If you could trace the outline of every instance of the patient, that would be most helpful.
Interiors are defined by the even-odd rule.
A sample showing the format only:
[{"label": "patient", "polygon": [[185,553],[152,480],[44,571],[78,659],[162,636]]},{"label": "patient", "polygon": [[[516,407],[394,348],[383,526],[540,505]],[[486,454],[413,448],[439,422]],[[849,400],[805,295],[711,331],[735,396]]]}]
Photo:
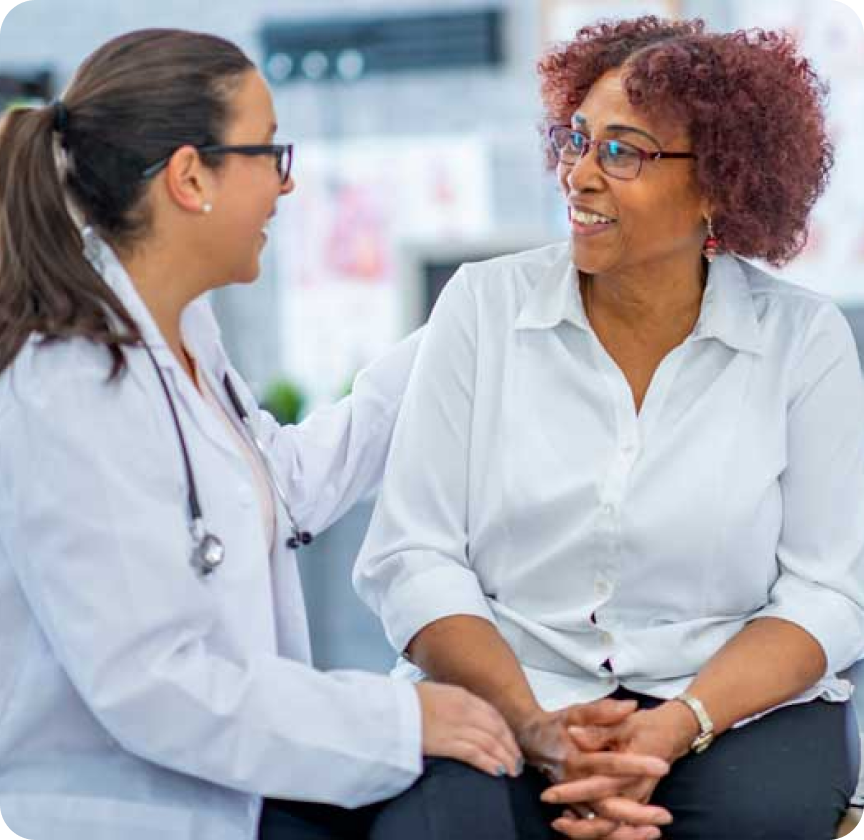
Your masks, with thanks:
[{"label": "patient", "polygon": [[[666,840],[820,839],[832,837],[858,774],[844,738],[850,685],[834,675],[861,656],[864,623],[864,386],[850,329],[830,300],[774,278],[741,258],[760,258],[778,267],[802,250],[810,211],[825,186],[833,154],[825,133],[822,84],[787,36],[772,32],[707,33],[701,21],[671,22],[649,17],[585,28],[539,63],[550,153],[570,221],[569,242],[461,268],[438,301],[403,405],[381,497],[354,576],[359,594],[380,616],[405,674],[463,685],[501,710],[533,770],[511,782],[521,837],[630,838],[660,836],[657,827],[632,827],[621,808],[649,801],[670,811],[675,821],[662,829]],[[654,755],[673,765],[666,778],[635,777],[625,786],[601,771],[581,772],[573,757],[602,752]],[[634,699],[640,708],[618,725],[564,728],[560,710],[608,696]]]}]

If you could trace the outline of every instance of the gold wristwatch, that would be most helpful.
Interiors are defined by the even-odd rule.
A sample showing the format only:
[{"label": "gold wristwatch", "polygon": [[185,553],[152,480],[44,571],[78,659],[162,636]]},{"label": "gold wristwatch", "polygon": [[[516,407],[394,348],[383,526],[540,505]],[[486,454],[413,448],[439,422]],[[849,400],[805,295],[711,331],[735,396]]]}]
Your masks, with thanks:
[{"label": "gold wristwatch", "polygon": [[704,706],[700,700],[684,692],[673,698],[688,707],[696,718],[699,726],[700,732],[690,745],[690,751],[697,753],[702,753],[712,744],[715,738],[714,725]]}]

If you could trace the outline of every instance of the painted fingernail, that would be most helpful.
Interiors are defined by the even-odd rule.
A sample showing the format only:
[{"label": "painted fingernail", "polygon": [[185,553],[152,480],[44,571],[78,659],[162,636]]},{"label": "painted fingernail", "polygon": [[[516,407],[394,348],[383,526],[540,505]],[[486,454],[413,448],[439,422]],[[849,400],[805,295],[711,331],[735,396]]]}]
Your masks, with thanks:
[{"label": "painted fingernail", "polygon": [[516,775],[519,776],[524,772],[525,766],[525,762],[523,757],[519,757],[516,764]]},{"label": "painted fingernail", "polygon": [[496,769],[496,775],[499,777],[504,777],[507,773],[506,767],[503,765],[498,765]]}]

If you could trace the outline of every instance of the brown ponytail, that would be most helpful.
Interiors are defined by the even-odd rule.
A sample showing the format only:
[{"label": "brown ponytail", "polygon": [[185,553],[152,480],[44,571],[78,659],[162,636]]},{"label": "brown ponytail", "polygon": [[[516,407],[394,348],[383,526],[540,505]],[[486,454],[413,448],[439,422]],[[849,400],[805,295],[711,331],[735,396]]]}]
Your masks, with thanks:
[{"label": "brown ponytail", "polygon": [[[167,157],[179,146],[219,144],[230,115],[230,95],[252,64],[234,44],[212,36],[175,30],[142,30],[117,38],[100,48],[82,64],[63,99],[66,112],[62,133],[56,132],[54,107],[13,109],[0,121],[0,373],[9,366],[32,333],[50,341],[77,336],[107,347],[113,359],[112,378],[124,368],[123,348],[141,340],[137,324],[83,254],[81,234],[68,209],[67,200],[97,233],[117,248],[129,249],[148,233],[149,219],[143,199],[147,185],[140,175],[149,164]],[[58,168],[58,152],[62,146],[65,165]],[[219,159],[204,162],[218,167]]]},{"label": "brown ponytail", "polygon": [[[16,109],[7,114],[0,129],[0,372],[10,364],[30,334],[37,333],[52,339],[76,336],[84,336],[109,348],[113,359],[112,377],[118,373],[122,365],[121,345],[133,343],[141,338],[138,329],[120,302],[83,256],[81,237],[67,210],[54,158],[53,113],[47,109]],[[125,329],[120,333],[111,322],[107,312],[113,313]]]}]

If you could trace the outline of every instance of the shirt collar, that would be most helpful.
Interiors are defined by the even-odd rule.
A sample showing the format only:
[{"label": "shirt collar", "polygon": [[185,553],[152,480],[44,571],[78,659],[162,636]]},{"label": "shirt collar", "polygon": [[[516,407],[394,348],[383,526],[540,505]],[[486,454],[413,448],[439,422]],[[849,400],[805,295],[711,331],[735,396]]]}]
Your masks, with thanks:
[{"label": "shirt collar", "polygon": [[566,320],[588,330],[588,322],[581,299],[577,273],[572,263],[569,248],[564,250],[564,255],[540,275],[528,294],[518,314],[515,324],[516,329],[542,329],[553,328]]},{"label": "shirt collar", "polygon": [[746,271],[746,263],[730,254],[719,255],[710,266],[700,314],[693,335],[696,340],[716,338],[731,348],[760,355],[763,349],[756,309]]},{"label": "shirt collar", "polygon": [[[745,271],[746,264],[734,256],[725,254],[718,256],[710,266],[699,318],[693,332],[693,340],[718,339],[733,349],[760,354],[763,349],[754,302]],[[516,329],[551,329],[566,321],[581,329],[590,330],[581,295],[577,273],[567,251],[566,259],[555,264],[531,289],[517,317],[515,324]]]}]

